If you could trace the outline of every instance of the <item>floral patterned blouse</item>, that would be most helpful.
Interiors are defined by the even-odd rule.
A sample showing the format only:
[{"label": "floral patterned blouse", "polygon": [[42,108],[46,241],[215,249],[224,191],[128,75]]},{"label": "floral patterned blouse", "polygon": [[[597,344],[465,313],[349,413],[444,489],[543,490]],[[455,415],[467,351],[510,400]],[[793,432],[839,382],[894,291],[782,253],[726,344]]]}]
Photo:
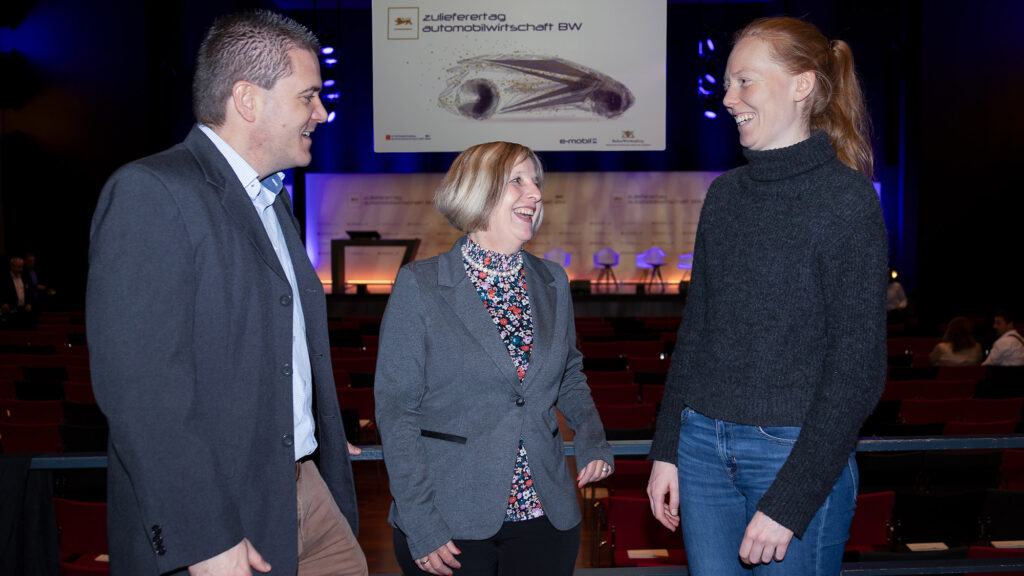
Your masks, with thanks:
[{"label": "floral patterned blouse", "polygon": [[[463,249],[463,262],[467,273],[489,313],[509,353],[521,385],[528,369],[533,337],[533,327],[522,253],[507,255],[484,249],[467,236]],[[506,521],[519,521],[542,517],[544,512],[535,489],[524,443],[521,439],[518,447],[506,513]]]}]

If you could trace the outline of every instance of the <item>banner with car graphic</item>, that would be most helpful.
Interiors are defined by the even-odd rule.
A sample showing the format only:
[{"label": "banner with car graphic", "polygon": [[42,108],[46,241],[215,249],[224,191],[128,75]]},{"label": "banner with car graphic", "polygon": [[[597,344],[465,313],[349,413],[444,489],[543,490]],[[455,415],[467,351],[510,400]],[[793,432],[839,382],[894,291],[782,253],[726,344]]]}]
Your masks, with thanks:
[{"label": "banner with car graphic", "polygon": [[497,140],[516,141],[537,150],[664,150],[666,97],[666,2],[662,0],[405,0],[376,0],[372,3],[374,148],[376,152],[456,152],[478,143]]}]

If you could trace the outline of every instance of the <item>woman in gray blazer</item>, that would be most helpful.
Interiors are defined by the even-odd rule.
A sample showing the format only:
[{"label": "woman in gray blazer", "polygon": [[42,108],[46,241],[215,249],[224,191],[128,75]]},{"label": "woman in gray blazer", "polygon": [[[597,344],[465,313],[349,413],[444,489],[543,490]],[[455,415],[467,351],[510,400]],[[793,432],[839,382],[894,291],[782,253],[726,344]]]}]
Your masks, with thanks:
[{"label": "woman in gray blazer", "polygon": [[[579,543],[580,514],[575,489],[607,477],[612,471],[612,454],[581,369],[582,357],[576,348],[572,306],[566,274],[560,266],[522,251],[523,244],[532,238],[542,219],[541,189],[543,173],[538,157],[528,148],[514,143],[494,142],[471,147],[458,156],[434,195],[435,206],[455,227],[466,232],[446,254],[408,264],[399,271],[382,323],[375,387],[377,417],[393,499],[388,521],[394,526],[395,553],[405,574],[514,574],[572,574]],[[568,469],[559,432],[556,405],[575,432],[575,455],[581,469],[574,482]]]}]

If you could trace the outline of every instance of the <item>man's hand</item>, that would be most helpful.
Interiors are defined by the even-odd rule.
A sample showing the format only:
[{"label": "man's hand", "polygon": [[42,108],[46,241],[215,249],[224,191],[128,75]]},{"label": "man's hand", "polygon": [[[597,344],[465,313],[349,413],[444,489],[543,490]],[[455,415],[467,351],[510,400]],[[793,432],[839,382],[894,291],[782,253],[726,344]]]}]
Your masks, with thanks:
[{"label": "man's hand", "polygon": [[772,561],[783,561],[789,545],[794,535],[793,531],[788,529],[761,512],[757,510],[746,530],[739,551],[740,560],[749,565],[766,564]]},{"label": "man's hand", "polygon": [[252,570],[265,573],[271,571],[271,565],[263,559],[247,539],[243,538],[241,542],[230,549],[218,555],[188,567],[190,576],[252,576]]},{"label": "man's hand", "polygon": [[349,442],[348,443],[348,453],[352,456],[358,455],[362,454],[362,449],[356,446]]}]

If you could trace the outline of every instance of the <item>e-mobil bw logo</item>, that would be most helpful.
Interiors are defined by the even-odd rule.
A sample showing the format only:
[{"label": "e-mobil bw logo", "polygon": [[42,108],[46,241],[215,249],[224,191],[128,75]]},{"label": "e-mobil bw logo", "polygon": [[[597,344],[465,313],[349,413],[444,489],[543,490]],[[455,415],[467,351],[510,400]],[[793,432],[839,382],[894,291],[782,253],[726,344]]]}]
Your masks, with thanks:
[{"label": "e-mobil bw logo", "polygon": [[388,34],[387,38],[391,40],[419,39],[419,7],[389,7],[387,11],[388,15]]}]

